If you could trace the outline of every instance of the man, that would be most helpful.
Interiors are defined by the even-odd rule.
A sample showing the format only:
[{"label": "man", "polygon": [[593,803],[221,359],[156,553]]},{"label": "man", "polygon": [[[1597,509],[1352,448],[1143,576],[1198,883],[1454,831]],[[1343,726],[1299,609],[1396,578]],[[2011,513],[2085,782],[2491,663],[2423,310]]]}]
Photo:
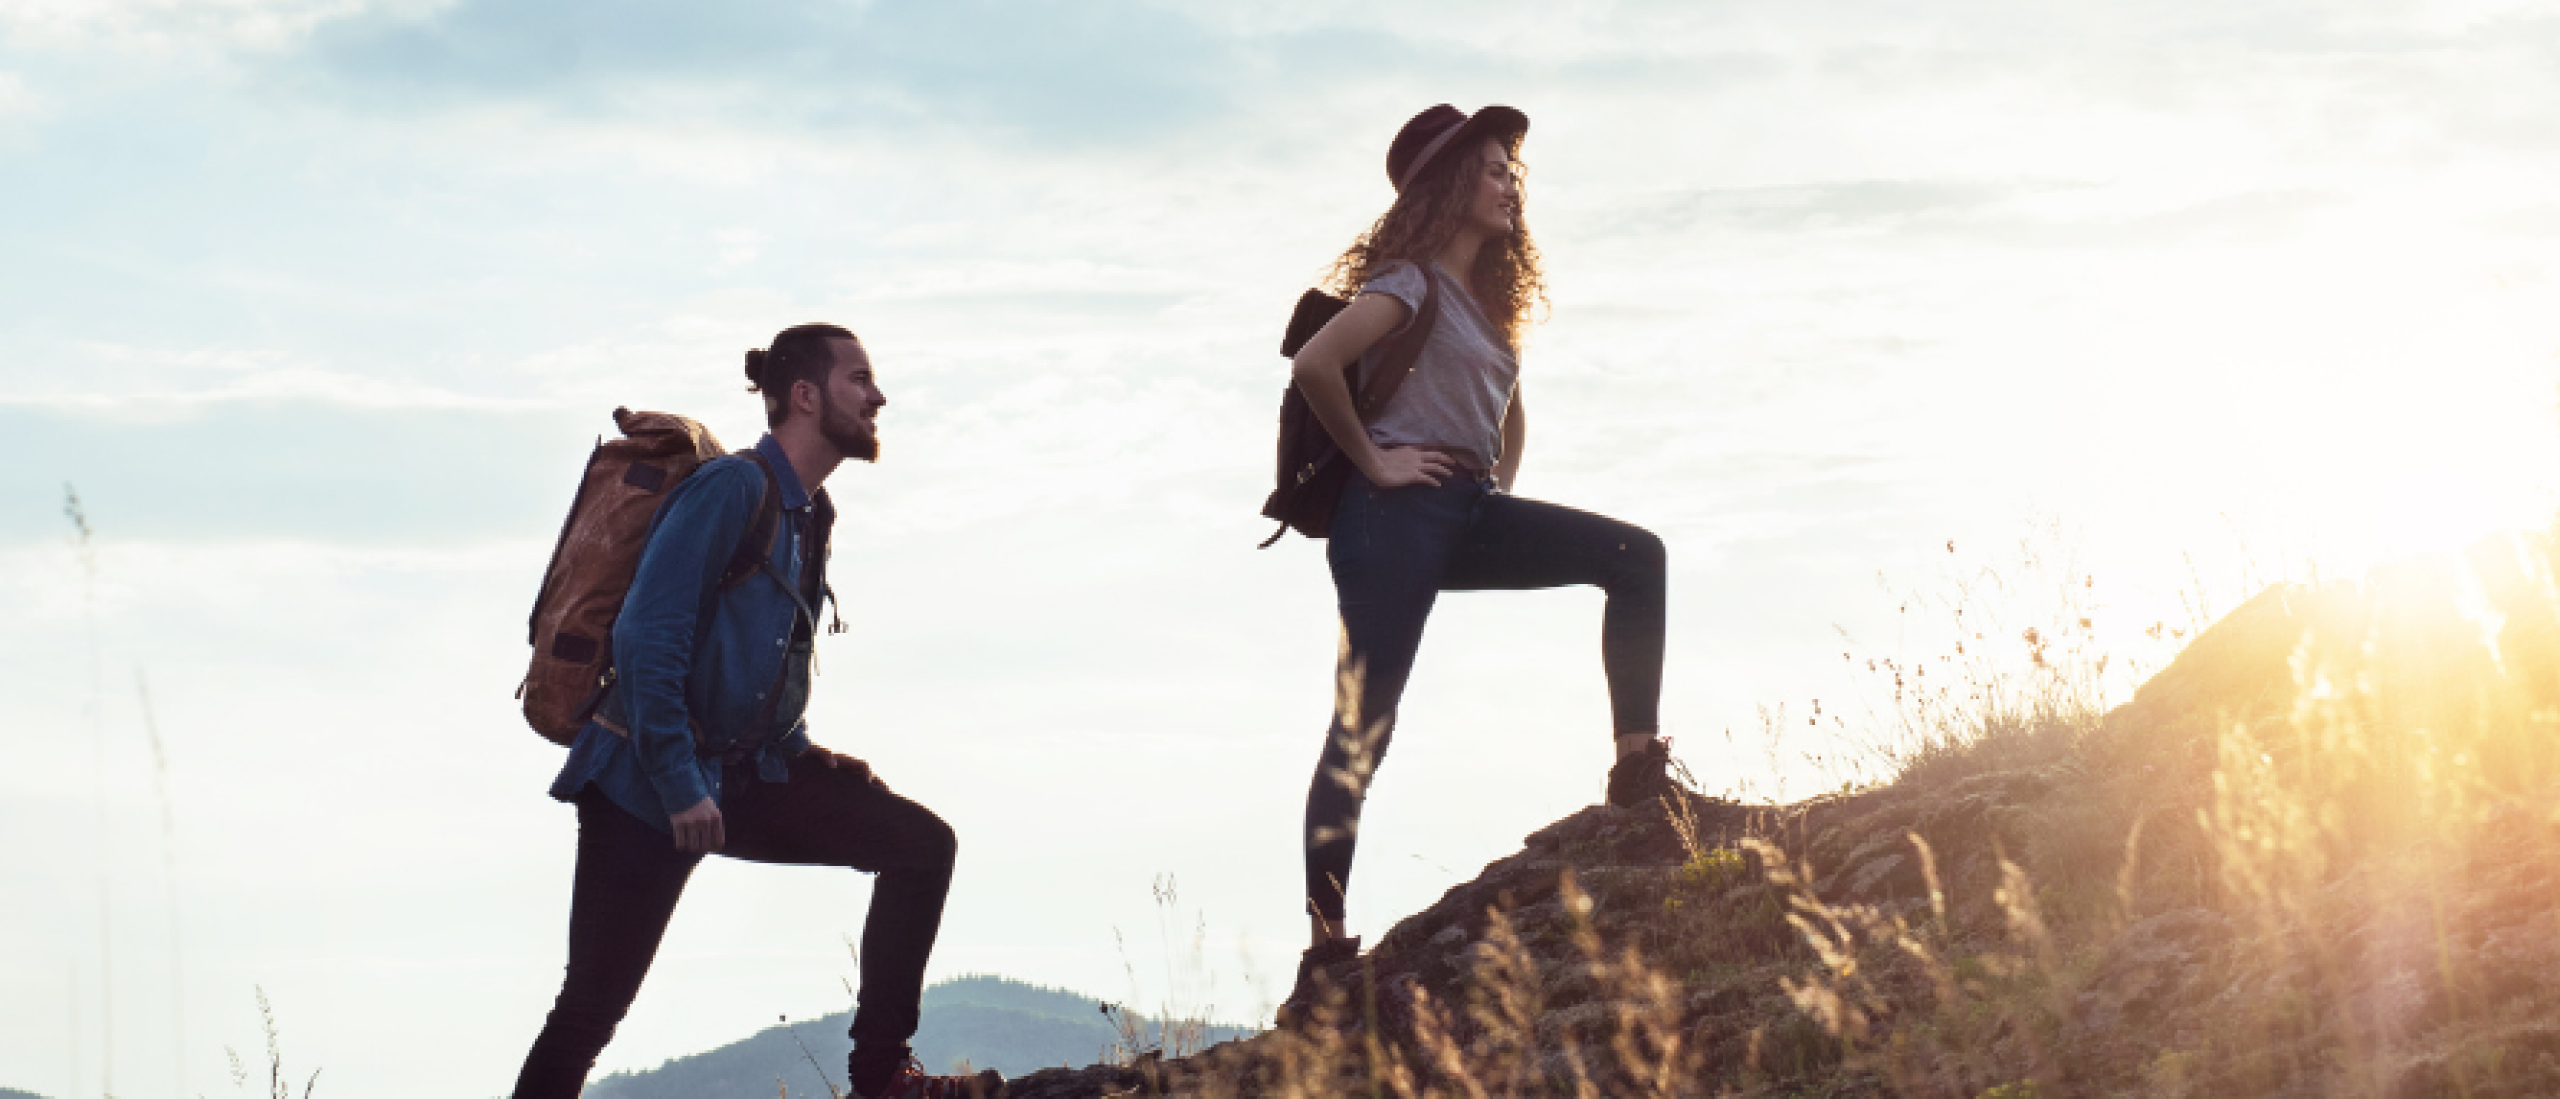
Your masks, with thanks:
[{"label": "man", "polygon": [[[801,325],[746,356],[750,389],[763,395],[770,430],[750,452],[715,458],[681,482],[661,506],[612,635],[615,677],[593,720],[578,733],[551,794],[576,805],[580,828],[564,986],[518,1077],[516,1099],[573,1097],[638,990],[687,878],[705,852],[768,863],[849,867],[878,874],[860,948],[861,983],[848,1066],[852,1090],[863,1099],[986,1099],[1002,1092],[1000,1076],[933,1077],[920,1070],[906,1045],[918,1025],[923,975],[951,880],[957,842],[950,827],[929,810],[890,791],[864,763],[811,744],[803,721],[833,508],[820,486],[845,459],[877,460],[876,414],[886,403],[860,341],[836,325]],[[780,520],[760,571],[723,586],[722,569],[754,525],[766,491],[778,493]]]}]

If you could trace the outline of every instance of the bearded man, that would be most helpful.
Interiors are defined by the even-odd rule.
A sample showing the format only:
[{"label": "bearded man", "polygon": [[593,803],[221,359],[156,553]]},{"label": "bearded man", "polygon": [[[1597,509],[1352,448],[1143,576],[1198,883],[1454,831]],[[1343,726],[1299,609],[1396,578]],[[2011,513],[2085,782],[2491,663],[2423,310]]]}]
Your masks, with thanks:
[{"label": "bearded man", "polygon": [[[952,828],[925,807],[891,792],[864,762],[812,745],[805,722],[818,605],[828,596],[824,565],[834,509],[821,485],[846,459],[877,460],[876,415],[886,403],[862,343],[841,326],[811,324],[787,329],[745,359],[751,391],[762,393],[769,429],[753,449],[708,461],[677,485],[659,510],[612,634],[613,678],[592,719],[577,735],[550,795],[577,807],[579,831],[564,985],[519,1074],[516,1099],[573,1098],[638,991],[689,874],[708,852],[763,863],[843,867],[877,874],[861,942],[859,1004],[851,1026],[850,1085],[861,1099],[992,1099],[1004,1090],[1001,1076],[939,1077],[924,1073],[907,1046],[919,1023],[922,981],[951,881],[957,845]],[[758,570],[724,586],[723,570],[771,500],[780,504],[772,540]]]}]

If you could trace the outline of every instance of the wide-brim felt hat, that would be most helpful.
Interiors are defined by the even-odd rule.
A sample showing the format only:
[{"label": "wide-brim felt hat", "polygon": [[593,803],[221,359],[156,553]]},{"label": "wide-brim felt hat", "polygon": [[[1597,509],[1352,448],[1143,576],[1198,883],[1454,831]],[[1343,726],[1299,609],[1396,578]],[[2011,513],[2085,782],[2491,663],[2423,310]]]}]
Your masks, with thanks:
[{"label": "wide-brim felt hat", "polygon": [[1414,115],[1398,132],[1387,151],[1386,165],[1388,177],[1398,193],[1402,193],[1435,159],[1450,149],[1463,149],[1475,138],[1523,135],[1529,127],[1529,117],[1515,108],[1498,105],[1485,106],[1471,115],[1443,102]]}]

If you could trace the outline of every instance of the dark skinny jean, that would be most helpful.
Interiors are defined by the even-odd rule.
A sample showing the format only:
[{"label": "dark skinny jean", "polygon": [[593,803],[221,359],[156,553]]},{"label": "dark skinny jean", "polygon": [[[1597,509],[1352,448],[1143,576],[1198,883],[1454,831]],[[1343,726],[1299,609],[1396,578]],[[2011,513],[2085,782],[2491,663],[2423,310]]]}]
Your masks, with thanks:
[{"label": "dark skinny jean", "polygon": [[[877,873],[860,946],[860,1002],[851,1027],[858,1055],[902,1058],[919,1022],[923,974],[937,934],[957,850],[952,829],[929,810],[848,770],[831,770],[808,752],[791,761],[788,783],[767,784],[741,772],[724,776],[724,855],[764,863],[845,867]],[[635,998],[686,882],[701,856],[677,851],[670,836],[624,810],[590,786],[576,797],[580,826],[570,919],[569,956],[562,992],[520,1071],[514,1099],[571,1099],[579,1094],[590,1068]]]},{"label": "dark skinny jean", "polygon": [[1355,471],[1346,486],[1329,535],[1327,555],[1338,596],[1341,627],[1334,715],[1309,791],[1305,821],[1305,887],[1311,913],[1340,924],[1367,786],[1391,739],[1396,712],[1437,594],[1444,591],[1533,589],[1588,584],[1606,591],[1600,646],[1616,735],[1657,732],[1666,620],[1665,550],[1660,538],[1641,528],[1596,514],[1495,492],[1489,481],[1461,474],[1432,485],[1379,490]]}]

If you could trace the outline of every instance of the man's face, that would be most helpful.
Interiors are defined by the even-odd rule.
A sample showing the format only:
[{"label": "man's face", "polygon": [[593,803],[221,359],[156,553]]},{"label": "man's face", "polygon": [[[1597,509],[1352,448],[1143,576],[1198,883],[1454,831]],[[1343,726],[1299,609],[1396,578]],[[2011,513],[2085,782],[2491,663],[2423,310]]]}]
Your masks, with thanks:
[{"label": "man's face", "polygon": [[866,352],[857,340],[839,338],[828,340],[834,356],[821,391],[818,427],[821,435],[845,457],[865,461],[877,461],[879,450],[875,415],[887,402],[877,383]]}]

